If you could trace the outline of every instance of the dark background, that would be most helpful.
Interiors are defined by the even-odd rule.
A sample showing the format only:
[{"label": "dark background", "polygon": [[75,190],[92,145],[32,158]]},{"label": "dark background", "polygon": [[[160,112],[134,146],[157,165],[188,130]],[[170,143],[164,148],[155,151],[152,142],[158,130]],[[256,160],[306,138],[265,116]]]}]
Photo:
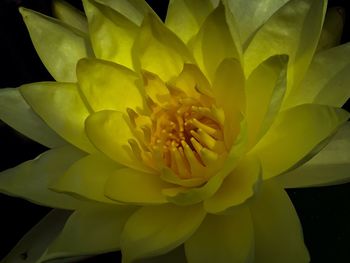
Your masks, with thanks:
[{"label": "dark background", "polygon": [[[305,241],[310,252],[313,263],[331,262],[336,263],[350,262],[350,183],[344,185],[306,189],[294,189],[287,191],[295,206],[303,226]],[[25,83],[48,80],[52,80],[52,78],[41,63],[33,47],[21,17],[17,10],[20,5],[46,14],[51,15],[51,1],[43,0],[0,0],[0,78],[0,87],[16,87]],[[51,209],[38,206],[21,199],[13,198],[0,194],[0,259],[5,256],[21,237]],[[12,167],[36,156],[47,149],[46,148],[24,137],[0,121],[0,171]],[[342,42],[348,42],[350,38],[350,0],[329,0],[329,6],[340,6],[344,8],[346,13],[345,20],[345,25]],[[120,262],[120,252],[115,252],[93,257],[83,262]],[[148,2],[163,19],[165,17],[167,1],[161,0],[153,0]],[[74,5],[81,8],[80,1],[69,0]],[[347,104],[345,108],[350,109]]]}]

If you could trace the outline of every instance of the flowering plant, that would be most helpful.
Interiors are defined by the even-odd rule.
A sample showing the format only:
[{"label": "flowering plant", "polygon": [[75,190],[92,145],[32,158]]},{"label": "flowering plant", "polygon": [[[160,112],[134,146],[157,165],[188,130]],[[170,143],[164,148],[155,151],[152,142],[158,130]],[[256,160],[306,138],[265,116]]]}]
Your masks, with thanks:
[{"label": "flowering plant", "polygon": [[[342,158],[349,150],[344,143],[349,141],[348,113],[340,108],[349,97],[348,76],[344,73],[349,64],[347,44],[329,49],[336,42],[332,34],[320,38],[328,1],[309,0],[273,1],[262,3],[258,1],[203,1],[171,0],[164,24],[144,1],[132,0],[113,1],[105,0],[84,0],[85,17],[64,2],[54,1],[57,20],[24,8],[20,9],[37,52],[56,82],[38,82],[0,91],[0,118],[22,133],[51,149],[32,160],[0,173],[0,188],[2,192],[55,208],[37,227],[49,225],[54,229],[40,248],[29,254],[35,262],[95,254],[122,249],[123,262],[161,261],[191,262],[308,262],[309,258],[296,212],[283,188],[314,186],[338,183],[349,179],[349,160]],[[7,258],[9,263],[18,255],[12,253]]]}]

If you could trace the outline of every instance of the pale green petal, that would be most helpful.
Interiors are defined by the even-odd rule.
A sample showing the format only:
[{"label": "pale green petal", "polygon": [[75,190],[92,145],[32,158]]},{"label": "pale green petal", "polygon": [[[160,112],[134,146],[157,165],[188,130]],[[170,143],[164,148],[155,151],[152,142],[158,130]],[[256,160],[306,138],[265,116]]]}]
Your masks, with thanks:
[{"label": "pale green petal", "polygon": [[81,59],[77,66],[77,75],[79,87],[88,103],[93,111],[110,110],[120,111],[126,113],[127,108],[135,109],[143,109],[143,97],[138,87],[142,85],[138,75],[129,69],[120,65],[106,61],[95,59]]},{"label": "pale green petal", "polygon": [[41,259],[46,260],[56,258],[84,255],[91,255],[115,251],[120,249],[120,241],[122,230],[126,222],[135,209],[127,206],[105,205],[96,205],[85,208],[79,209],[73,213],[67,221],[62,231],[54,242],[49,247],[45,254]]},{"label": "pale green petal", "polygon": [[291,94],[286,103],[287,107],[305,103],[319,103],[339,107],[343,105],[350,96],[350,91],[349,87],[350,79],[350,63],[349,59],[350,53],[350,44],[349,43],[327,50],[320,52],[315,56],[304,80],[300,88]]},{"label": "pale green petal", "polygon": [[85,123],[87,135],[96,148],[97,148],[113,160],[121,164],[140,170],[148,170],[135,155],[129,144],[129,140],[132,139],[136,140],[126,120],[126,116],[122,113],[117,111],[111,111],[105,110],[90,115]]},{"label": "pale green petal", "polygon": [[344,126],[342,126],[327,146],[320,151],[317,155],[300,167],[277,178],[278,181],[286,188],[306,187],[330,185],[342,183],[350,181],[350,125],[348,121]]},{"label": "pale green petal", "polygon": [[83,0],[85,12],[88,18],[90,37],[95,55],[99,58],[121,64],[129,68],[133,68],[132,53],[132,47],[136,36],[138,32],[138,27],[124,16],[107,6],[96,3],[94,0]]},{"label": "pale green petal", "polygon": [[84,14],[79,10],[67,2],[63,0],[54,0],[53,3],[53,13],[55,17],[56,17],[67,24],[72,26],[81,31],[85,33],[88,33],[88,27],[87,20]]},{"label": "pale green petal", "polygon": [[178,35],[185,43],[188,43],[191,38],[198,32],[202,24],[205,19],[214,8],[210,0],[170,0],[168,7],[165,25]]},{"label": "pale green petal", "polygon": [[240,58],[239,53],[236,49],[225,16],[225,8],[221,3],[206,19],[198,33],[190,43],[191,48],[197,63],[205,75],[212,81],[216,72],[217,68],[225,58]]},{"label": "pale green petal", "polygon": [[200,205],[192,206],[159,205],[161,206],[147,206],[141,208],[130,217],[124,228],[121,239],[121,247],[123,258],[123,263],[129,263],[137,259],[145,258],[164,254],[172,250],[180,245],[192,235],[201,223],[205,216],[205,212]]},{"label": "pale green petal", "polygon": [[41,82],[22,85],[20,88],[20,92],[28,103],[33,109],[50,127],[67,141],[81,149],[88,152],[95,152],[96,150],[89,141],[84,130],[84,123],[89,114],[89,112],[81,98],[76,84],[70,83],[48,82]]},{"label": "pale green petal", "polygon": [[95,201],[107,203],[117,203],[105,197],[104,192],[105,185],[108,178],[114,171],[121,168],[122,166],[98,153],[96,154],[89,155],[79,160],[70,166],[68,170],[61,176],[50,184],[50,189],[54,190],[54,191],[72,194],[73,196],[77,195]]},{"label": "pale green petal", "polygon": [[23,198],[37,204],[52,207],[73,210],[80,206],[80,204],[83,202],[64,194],[58,194],[48,189],[49,184],[60,176],[76,161],[84,156],[84,153],[70,146],[66,146],[50,150],[38,156],[36,159],[25,162],[13,168],[0,172],[0,192],[10,195]]},{"label": "pale green petal", "polygon": [[284,56],[277,55],[268,59],[258,66],[252,73],[247,80],[246,85],[247,109],[246,114],[248,129],[248,138],[250,147],[254,146],[257,141],[264,135],[271,125],[279,111],[283,100],[286,89],[286,71],[288,59]]},{"label": "pale green petal", "polygon": [[134,50],[135,68],[138,70],[143,69],[156,74],[164,81],[167,81],[177,76],[182,70],[184,63],[192,61],[191,55],[185,44],[156,17],[149,13],[145,18],[141,26],[140,32],[135,42]]},{"label": "pale green petal", "polygon": [[254,233],[251,215],[248,208],[242,207],[244,208],[237,208],[234,215],[207,215],[203,222],[196,232],[185,243],[185,251],[188,263],[201,263],[206,262],[225,263],[229,262],[232,263],[253,262],[254,254]]},{"label": "pale green petal", "polygon": [[135,263],[187,263],[186,257],[185,255],[183,246],[179,246],[173,250],[163,255],[155,257],[138,260],[135,261]]},{"label": "pale green petal", "polygon": [[[18,263],[22,262],[31,263],[39,263],[38,259],[40,258],[47,248],[50,243],[55,239],[62,229],[68,217],[70,216],[71,212],[68,211],[55,209],[49,213],[24,236],[10,252],[6,257],[2,259],[1,263]],[[24,261],[23,257],[23,253],[26,253],[26,257]]]},{"label": "pale green petal", "polygon": [[212,213],[219,213],[230,208],[235,206],[240,205],[253,196],[258,189],[258,184],[260,184],[262,174],[260,161],[254,156],[250,156],[240,161],[236,168],[226,177],[218,191],[214,195],[208,199],[204,201],[204,207],[207,212]]},{"label": "pale green petal", "polygon": [[322,105],[312,104],[303,104],[289,109],[282,112],[277,117],[274,124],[253,150],[258,155],[261,160],[264,173],[263,174],[264,180],[286,171],[296,165],[300,165],[299,162],[303,161],[306,156],[326,140],[330,136],[334,134],[337,130],[349,117],[349,113],[339,108],[334,108]]},{"label": "pale green petal", "polygon": [[255,241],[255,263],[306,263],[310,261],[309,255],[303,239],[303,235],[300,223],[296,212],[286,192],[276,183],[269,181],[264,181],[262,192],[257,197],[251,207],[251,211],[254,225]]},{"label": "pale green petal", "polygon": [[76,82],[75,68],[78,60],[84,57],[93,57],[90,45],[85,35],[80,31],[56,19],[51,18],[28,9],[19,8],[28,29],[31,38],[35,48],[41,60],[47,69],[56,81],[67,82]]},{"label": "pale green petal", "polygon": [[47,125],[39,116],[34,113],[34,112],[26,102],[20,93],[18,89],[14,88],[9,88],[5,89],[0,89],[0,119],[16,130],[23,134],[29,138],[37,142],[50,148],[61,146],[68,144],[60,137],[51,129]]},{"label": "pale green petal", "polygon": [[274,55],[285,54],[289,56],[288,81],[287,95],[293,87],[298,87],[308,68],[316,48],[321,30],[327,4],[327,0],[320,0],[316,1],[310,0],[292,0],[276,12],[258,31],[253,38],[246,50],[244,55],[245,61],[245,72],[247,76],[263,61]]}]

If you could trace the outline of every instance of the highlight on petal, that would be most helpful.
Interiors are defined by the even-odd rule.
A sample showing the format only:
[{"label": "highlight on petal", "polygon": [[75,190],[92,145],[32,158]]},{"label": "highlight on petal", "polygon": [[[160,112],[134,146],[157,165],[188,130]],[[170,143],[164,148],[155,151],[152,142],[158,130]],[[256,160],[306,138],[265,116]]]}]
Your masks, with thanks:
[{"label": "highlight on petal", "polygon": [[27,137],[41,144],[50,148],[61,146],[67,144],[63,139],[56,134],[53,130],[49,128],[47,124],[36,114],[34,112],[24,99],[17,88],[5,88],[0,90],[0,119],[13,128],[23,134]]},{"label": "highlight on petal", "polygon": [[154,15],[149,13],[145,17],[141,26],[139,34],[135,41],[133,53],[135,63],[135,67],[137,70],[142,69],[157,74],[163,81],[167,81],[177,76],[182,70],[184,63],[193,61],[190,53],[185,44],[171,31]]},{"label": "highlight on petal", "polygon": [[302,229],[296,212],[286,192],[277,184],[273,180],[264,181],[262,192],[260,193],[252,204],[250,208],[253,220],[255,241],[255,256],[256,262],[263,263],[277,263],[284,262],[288,263],[303,262],[310,262],[310,258],[306,247],[304,243]]},{"label": "highlight on petal", "polygon": [[241,208],[236,208],[235,214],[229,215],[222,215],[218,216],[214,215],[207,215],[203,222],[198,229],[185,243],[185,251],[188,262],[194,263],[211,262],[225,263],[228,262],[236,263],[247,262],[254,262],[254,233],[252,221],[249,209],[245,207]]},{"label": "highlight on petal", "polygon": [[89,141],[84,130],[84,123],[89,114],[89,112],[81,98],[76,84],[69,83],[49,82],[41,82],[22,85],[20,88],[20,92],[28,103],[39,116],[56,132],[66,140],[72,144],[83,150],[91,153],[96,151]]},{"label": "highlight on petal", "polygon": [[306,156],[326,140],[330,136],[334,134],[337,130],[349,117],[349,113],[344,110],[316,104],[303,104],[289,109],[282,112],[277,117],[275,122],[268,132],[255,147],[252,151],[258,155],[262,163],[264,180],[285,172],[289,169],[296,165],[302,165],[299,162],[303,161]]},{"label": "highlight on petal", "polygon": [[53,11],[54,16],[64,22],[68,25],[72,26],[77,29],[85,33],[88,33],[88,27],[87,20],[85,14],[67,2],[63,0],[54,0],[52,5]]},{"label": "highlight on petal", "polygon": [[342,126],[328,144],[314,157],[300,167],[276,178],[283,187],[288,188],[310,187],[330,185],[344,183],[350,181],[350,125],[348,121],[344,126]]},{"label": "highlight on petal", "polygon": [[64,174],[50,184],[50,189],[57,192],[70,194],[91,200],[99,202],[116,204],[116,202],[108,198],[104,194],[104,190],[108,177],[116,170],[121,168],[121,165],[107,158],[101,154],[98,153],[89,155],[80,159],[71,165]]},{"label": "highlight on petal", "polygon": [[85,35],[80,31],[56,19],[51,18],[28,9],[19,8],[27,27],[34,46],[41,60],[47,69],[56,81],[67,82],[76,82],[75,68],[78,60],[84,57],[91,57],[93,56],[90,45]]},{"label": "highlight on petal", "polygon": [[80,206],[83,202],[64,194],[56,193],[48,189],[49,184],[65,173],[69,166],[86,154],[73,147],[69,146],[64,146],[64,147],[52,149],[38,156],[36,159],[25,162],[13,168],[0,172],[0,192],[10,195],[20,197],[28,200],[34,203],[46,206],[64,209],[73,210]]},{"label": "highlight on petal", "polygon": [[123,228],[126,222],[134,210],[134,208],[125,206],[105,205],[90,205],[90,206],[76,210],[68,219],[62,231],[59,235],[49,247],[41,259],[43,261],[58,258],[86,255],[91,255],[115,251],[120,249],[120,239]]},{"label": "highlight on petal", "polygon": [[94,59],[81,59],[77,66],[77,75],[79,87],[89,105],[93,111],[110,110],[114,110],[126,113],[126,108],[137,109],[143,109],[143,98],[140,89],[141,81],[136,73],[120,65],[106,61]]},{"label": "highlight on petal", "polygon": [[83,0],[84,7],[88,20],[90,37],[95,55],[98,58],[111,61],[125,66],[129,68],[133,68],[132,54],[131,50],[136,36],[138,32],[138,27],[127,18],[109,7],[98,3],[94,0]]},{"label": "highlight on petal", "polygon": [[130,217],[123,230],[121,238],[121,247],[124,263],[130,263],[137,259],[152,257],[164,254],[174,249],[180,245],[194,233],[205,217],[205,213],[200,205],[190,206],[176,206],[168,204],[167,205],[153,206],[149,206],[143,207],[138,210]]}]

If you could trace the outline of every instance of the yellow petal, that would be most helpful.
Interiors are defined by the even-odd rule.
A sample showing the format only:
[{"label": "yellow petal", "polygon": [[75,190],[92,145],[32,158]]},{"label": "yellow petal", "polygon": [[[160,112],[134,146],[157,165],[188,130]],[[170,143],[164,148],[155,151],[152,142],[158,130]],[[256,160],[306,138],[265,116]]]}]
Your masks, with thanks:
[{"label": "yellow petal", "polygon": [[277,184],[270,180],[269,182],[264,182],[262,191],[251,207],[251,211],[254,225],[255,241],[255,263],[278,263],[283,262],[287,263],[306,262],[310,261],[309,255],[307,249],[304,244],[301,226],[296,212],[286,192]]},{"label": "yellow petal", "polygon": [[165,25],[178,35],[185,43],[188,43],[191,38],[198,32],[202,24],[205,19],[214,8],[210,0],[170,0],[168,7]]},{"label": "yellow petal", "polygon": [[195,263],[210,262],[225,263],[230,262],[230,263],[253,262],[254,254],[254,234],[252,221],[249,209],[245,208],[236,209],[235,214],[218,216],[216,215],[207,215],[205,219],[197,231],[185,243],[185,251],[188,262]]},{"label": "yellow petal", "polygon": [[141,26],[140,33],[135,42],[134,51],[134,55],[136,62],[136,69],[143,69],[156,74],[164,81],[167,81],[176,76],[180,73],[183,67],[184,63],[192,61],[190,53],[184,43],[172,32],[156,17],[149,13],[145,18]]},{"label": "yellow petal", "polygon": [[27,84],[20,87],[20,92],[28,103],[39,116],[56,132],[69,142],[81,149],[88,152],[93,152],[97,150],[91,145],[85,133],[84,128],[84,123],[89,114],[89,113],[84,103],[81,98],[76,84],[52,82],[42,82],[38,83]]},{"label": "yellow petal", "polygon": [[194,206],[186,206],[163,205],[159,206],[150,206],[142,207],[131,216],[125,226],[122,235],[121,242],[121,246],[123,258],[123,263],[130,263],[137,259],[155,256],[167,253],[181,244],[192,235],[201,223],[205,216],[205,212],[200,205]]},{"label": "yellow petal", "polygon": [[231,207],[236,206],[241,204],[253,196],[258,189],[258,184],[260,183],[261,175],[261,168],[260,161],[255,157],[246,157],[244,160],[240,161],[236,168],[226,177],[218,191],[210,198],[204,201],[204,207],[207,212],[212,213],[218,213],[223,211]]},{"label": "yellow petal", "polygon": [[187,263],[187,262],[183,246],[180,246],[163,255],[157,256],[158,257],[147,258],[135,261],[138,263],[183,263]]},{"label": "yellow petal", "polygon": [[131,52],[134,41],[138,31],[138,27],[122,15],[111,8],[97,3],[93,0],[83,0],[84,8],[88,19],[90,36],[94,52],[97,58],[99,58],[121,64],[129,68],[133,68],[133,64]]},{"label": "yellow petal", "polygon": [[85,123],[86,131],[87,135],[93,144],[101,151],[116,162],[140,170],[148,170],[136,157],[129,144],[129,139],[135,139],[133,134],[125,118],[126,117],[123,113],[115,111],[101,111],[93,114],[88,117]]},{"label": "yellow petal", "polygon": [[76,82],[75,68],[78,60],[84,57],[91,57],[92,53],[90,45],[88,41],[82,32],[60,21],[43,15],[25,8],[19,8],[28,29],[31,38],[37,53],[47,69],[56,81],[67,82]]},{"label": "yellow petal", "polygon": [[88,27],[87,20],[84,14],[79,10],[73,6],[66,2],[62,0],[54,0],[53,3],[53,13],[55,17],[56,17],[67,24],[72,26],[81,31],[85,33],[88,33]]},{"label": "yellow petal", "polygon": [[106,183],[105,188],[105,194],[108,198],[125,203],[130,204],[144,205],[145,204],[159,204],[166,203],[167,201],[161,190],[169,185],[165,183],[160,179],[158,174],[152,174],[138,171],[128,168],[120,168],[122,169],[115,170],[109,177]]},{"label": "yellow petal", "polygon": [[23,134],[27,137],[41,144],[50,148],[61,146],[68,144],[63,139],[56,134],[53,130],[49,128],[47,124],[36,114],[34,112],[24,99],[20,93],[18,89],[12,88],[5,88],[0,90],[0,119],[13,128]]},{"label": "yellow petal", "polygon": [[86,100],[93,111],[110,110],[114,110],[124,112],[126,113],[126,108],[138,109],[136,108],[143,109],[143,99],[139,87],[141,84],[137,74],[129,69],[117,64],[106,61],[94,59],[81,59],[77,66],[77,75],[79,86]]},{"label": "yellow petal", "polygon": [[275,178],[286,188],[290,188],[305,187],[331,185],[348,182],[350,181],[350,125],[348,121],[344,126],[343,125],[331,140],[329,144],[324,148],[315,156],[309,161],[304,164],[300,167],[279,177]]},{"label": "yellow petal", "polygon": [[122,230],[126,222],[134,210],[134,209],[126,206],[104,205],[95,205],[88,208],[81,208],[74,212],[67,221],[62,231],[59,235],[49,247],[45,254],[41,259],[43,261],[56,258],[69,257],[80,255],[87,255],[111,252],[120,249],[120,238]]},{"label": "yellow petal", "polygon": [[283,111],[277,118],[274,124],[268,132],[256,146],[253,150],[261,160],[264,173],[263,174],[264,180],[285,172],[301,161],[320,144],[335,132],[349,117],[349,113],[339,108],[334,108],[322,105],[312,104],[305,104]]},{"label": "yellow petal", "polygon": [[104,190],[107,179],[114,171],[121,168],[122,166],[115,162],[105,157],[101,154],[93,154],[82,158],[71,165],[67,171],[61,176],[50,184],[50,189],[59,192],[71,194],[74,196],[78,195],[80,197],[95,201],[107,203],[117,203],[104,196]]},{"label": "yellow petal", "polygon": [[46,206],[72,210],[77,208],[84,202],[66,195],[56,193],[48,189],[49,184],[63,174],[69,167],[73,163],[84,156],[84,153],[73,147],[69,146],[66,146],[50,150],[37,157],[36,159],[25,162],[13,168],[0,172],[0,192],[5,193],[9,195],[21,197],[37,204]]},{"label": "yellow petal", "polygon": [[192,47],[194,56],[200,68],[211,81],[213,80],[217,68],[225,58],[239,58],[239,54],[235,47],[235,45],[225,18],[225,8],[221,3],[206,19],[197,35],[194,38],[190,45]]}]

